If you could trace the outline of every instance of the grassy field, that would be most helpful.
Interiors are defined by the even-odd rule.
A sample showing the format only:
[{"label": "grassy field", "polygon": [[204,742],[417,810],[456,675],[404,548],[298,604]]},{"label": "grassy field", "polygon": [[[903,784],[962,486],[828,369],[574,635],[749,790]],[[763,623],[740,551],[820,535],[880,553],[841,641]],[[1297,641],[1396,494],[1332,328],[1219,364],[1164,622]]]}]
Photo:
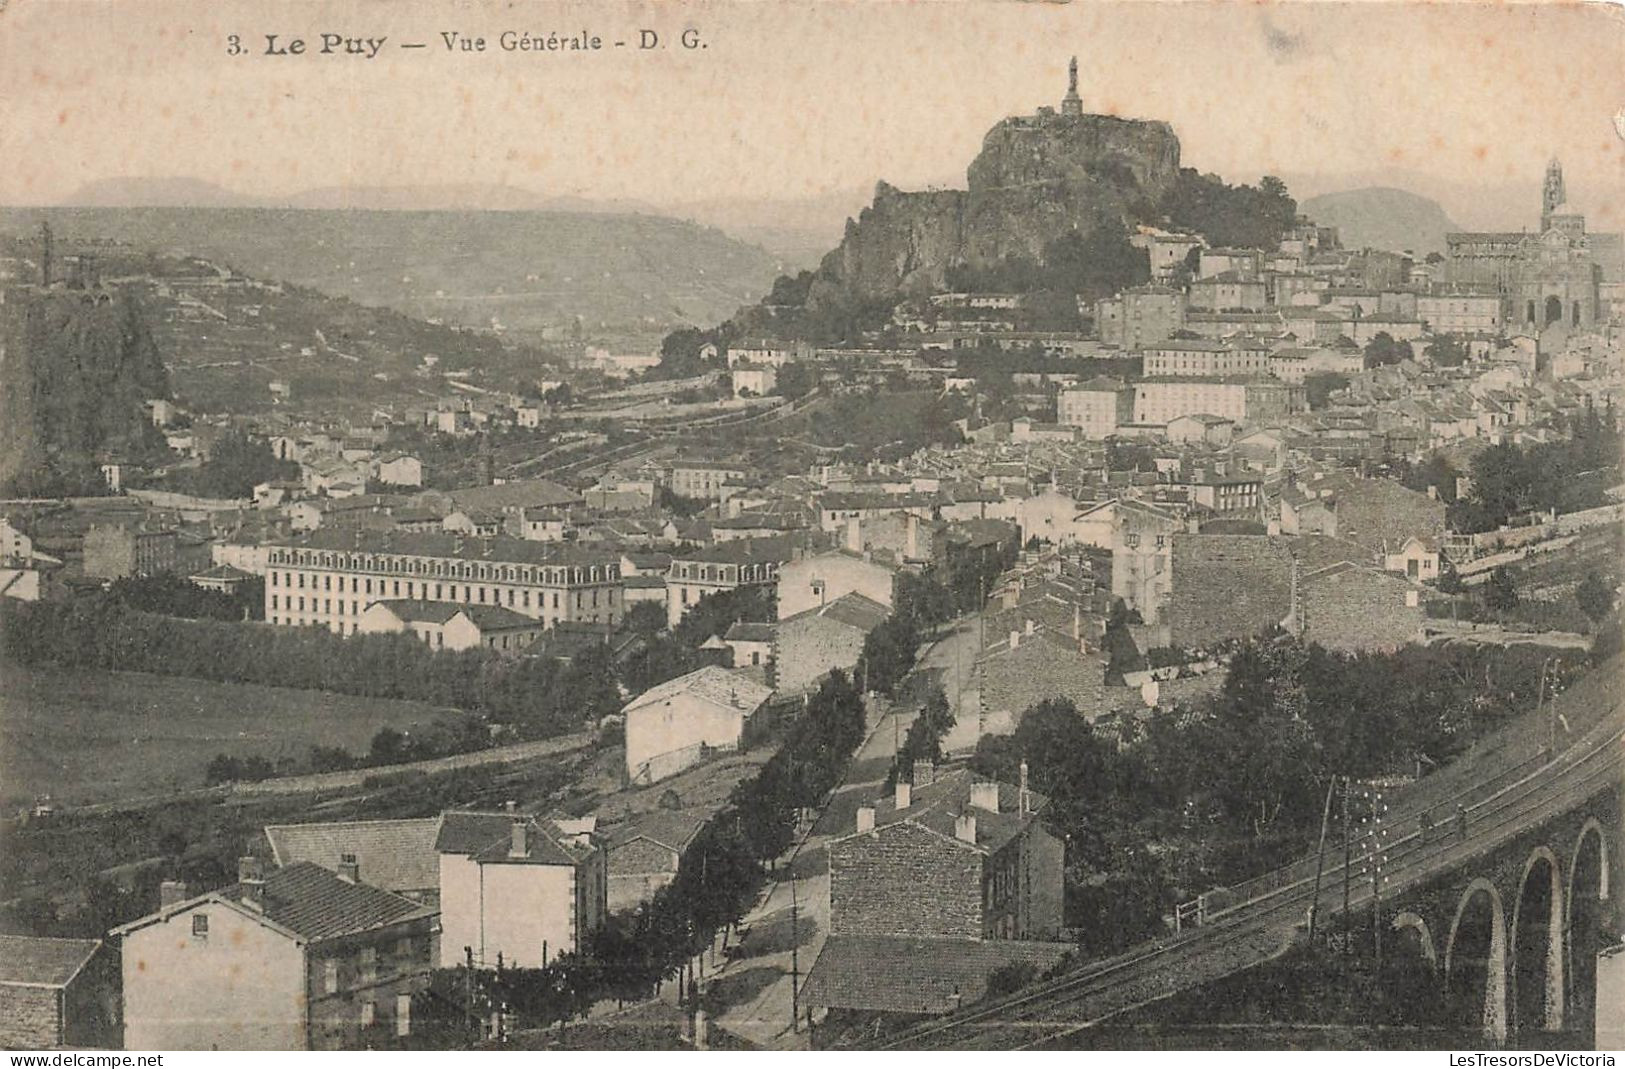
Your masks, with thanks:
[{"label": "grassy field", "polygon": [[432,720],[439,710],[423,703],[357,698],[324,692],[217,683],[179,677],[28,667],[0,661],[0,805],[8,812],[44,793],[65,804],[100,802],[201,786],[206,763],[221,751],[240,757],[303,758],[313,744],[340,746],[354,753],[365,752],[374,733],[386,725],[401,729]]}]

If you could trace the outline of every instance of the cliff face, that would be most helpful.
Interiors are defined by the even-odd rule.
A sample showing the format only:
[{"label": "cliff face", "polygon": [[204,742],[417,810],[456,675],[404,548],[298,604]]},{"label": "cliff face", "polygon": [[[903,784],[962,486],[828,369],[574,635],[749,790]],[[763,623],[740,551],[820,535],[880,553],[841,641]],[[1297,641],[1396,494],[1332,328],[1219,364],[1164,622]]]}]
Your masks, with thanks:
[{"label": "cliff face", "polygon": [[1157,200],[1175,181],[1179,166],[1179,142],[1168,124],[1094,115],[1075,116],[1043,115],[1005,119],[986,134],[982,150],[967,170],[967,190],[906,193],[880,182],[872,205],[848,225],[842,244],[824,258],[821,271],[825,284],[862,300],[939,288],[949,267],[959,264],[985,266],[1014,253],[1038,259],[1047,243],[1072,229],[1087,234],[1108,219],[1130,222],[1136,205]]},{"label": "cliff face", "polygon": [[101,295],[99,301],[80,291],[32,292],[14,289],[0,306],[0,482],[53,465],[89,462],[99,450],[135,449],[150,441],[153,432],[141,405],[146,399],[170,397],[166,370],[136,304],[124,297]]}]

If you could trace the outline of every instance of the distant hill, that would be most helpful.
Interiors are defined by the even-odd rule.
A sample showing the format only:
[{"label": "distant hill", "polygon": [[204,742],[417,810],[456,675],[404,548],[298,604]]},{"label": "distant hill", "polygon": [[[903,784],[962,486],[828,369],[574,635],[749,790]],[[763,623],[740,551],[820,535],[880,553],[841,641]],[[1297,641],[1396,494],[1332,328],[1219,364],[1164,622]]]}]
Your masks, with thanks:
[{"label": "distant hill", "polygon": [[1453,221],[1436,201],[1399,189],[1388,187],[1371,187],[1321,195],[1299,203],[1300,211],[1322,225],[1338,227],[1343,245],[1352,248],[1370,248],[1401,252],[1409,250],[1421,254],[1445,251],[1445,234],[1464,229]]},{"label": "distant hill", "polygon": [[[46,218],[64,241],[108,239],[143,248],[194,255],[236,268],[257,278],[282,280],[425,319],[478,327],[499,326],[518,337],[536,340],[581,319],[589,336],[611,344],[644,346],[676,326],[717,323],[765,292],[782,267],[775,256],[710,227],[660,216],[523,210],[326,210],[228,206],[184,208],[119,206],[15,209],[0,214],[0,232],[31,233]],[[143,191],[148,195],[194,193],[201,199],[219,187],[143,181],[140,189],[105,182],[89,188],[98,198]],[[393,200],[405,206],[419,197],[405,190]]]},{"label": "distant hill", "polygon": [[174,176],[147,176],[143,177],[119,177],[97,180],[81,186],[63,202],[63,206],[80,207],[255,207],[259,202],[253,198],[200,179]]}]

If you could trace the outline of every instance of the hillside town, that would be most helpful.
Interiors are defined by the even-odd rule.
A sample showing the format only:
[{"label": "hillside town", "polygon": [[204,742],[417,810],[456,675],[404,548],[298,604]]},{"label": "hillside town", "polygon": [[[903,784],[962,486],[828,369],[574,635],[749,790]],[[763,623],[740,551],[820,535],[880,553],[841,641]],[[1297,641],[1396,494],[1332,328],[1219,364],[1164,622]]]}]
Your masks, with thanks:
[{"label": "hillside town", "polygon": [[[49,223],[0,247],[8,374],[28,366],[61,402],[6,403],[39,432],[0,500],[0,626],[9,740],[0,924],[0,1046],[147,1049],[827,1048],[885,1043],[1203,923],[1251,882],[1324,853],[1328,825],[1346,873],[1350,790],[1422,798],[1458,759],[1537,733],[1547,756],[1597,723],[1620,646],[1621,403],[1625,401],[1625,246],[1570,207],[1561,160],[1551,159],[1528,214],[1501,233],[1451,233],[1445,251],[1349,247],[1270,178],[1247,190],[1252,246],[1175,216],[1046,238],[1041,252],[914,275],[861,315],[832,297],[830,272],[786,279],[729,323],[675,331],[657,352],[611,355],[580,330],[527,348],[494,332],[351,309],[221,264],[60,236]],[[1620,839],[1596,831],[1602,893],[1569,916],[1595,942],[1570,965],[1572,1043],[1619,1035],[1619,914],[1604,890]],[[47,363],[49,322],[109,341],[110,376],[137,383],[115,435],[47,438],[98,418]],[[1011,123],[1018,136],[1062,137],[1083,114],[1075,60],[1065,97]],[[1483,1034],[1483,990],[1468,986],[1412,1024]],[[1353,910],[1321,916],[1318,873],[1307,937],[1368,938]],[[1409,944],[1345,968],[1411,983]],[[108,733],[69,708],[76,693],[122,718]],[[356,706],[341,736],[309,712],[339,698]],[[1443,800],[1421,810],[1423,835],[1462,814]],[[237,377],[190,390],[192,370],[227,365]],[[328,365],[369,385],[324,390]]]}]

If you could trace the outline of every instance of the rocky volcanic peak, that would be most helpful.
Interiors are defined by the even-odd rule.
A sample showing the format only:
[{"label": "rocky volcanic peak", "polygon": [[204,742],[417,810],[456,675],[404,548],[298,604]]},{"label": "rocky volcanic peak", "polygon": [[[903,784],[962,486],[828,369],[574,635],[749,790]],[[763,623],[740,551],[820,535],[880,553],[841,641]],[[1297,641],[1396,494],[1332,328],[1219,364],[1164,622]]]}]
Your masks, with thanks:
[{"label": "rocky volcanic peak", "polygon": [[1136,205],[1156,201],[1175,181],[1179,167],[1179,143],[1169,124],[1097,115],[1060,115],[1049,111],[1003,120],[986,135],[982,150],[967,171],[967,191],[902,192],[883,182],[878,185],[873,204],[848,226],[842,244],[822,261],[823,290],[838,289],[850,297],[872,299],[941,288],[947,269],[957,264],[986,265],[1013,254],[1039,259],[1048,243],[1068,231],[1090,232],[1110,218],[1128,222]]}]

